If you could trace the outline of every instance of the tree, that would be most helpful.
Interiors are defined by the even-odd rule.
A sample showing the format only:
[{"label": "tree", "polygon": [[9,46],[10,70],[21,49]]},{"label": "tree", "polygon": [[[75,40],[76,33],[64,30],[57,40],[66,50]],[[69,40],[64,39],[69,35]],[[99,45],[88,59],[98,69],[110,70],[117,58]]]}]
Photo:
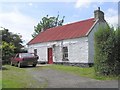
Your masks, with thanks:
[{"label": "tree", "polygon": [[49,17],[47,14],[47,16],[42,18],[42,20],[36,25],[38,26],[34,26],[34,33],[32,35],[33,38],[41,32],[53,27],[59,26],[63,26],[62,25],[64,21],[64,17],[66,16],[63,16],[62,20],[59,20],[59,15],[56,16],[58,17]]},{"label": "tree", "polygon": [[12,40],[11,38],[11,43],[13,43],[16,48],[15,49],[15,53],[21,52],[21,48],[23,47],[22,42],[23,42],[20,37],[20,35],[14,34],[11,35]]},{"label": "tree", "polygon": [[115,36],[114,47],[115,47],[114,49],[115,59],[114,57],[115,62],[115,66],[114,69],[116,74],[119,75],[120,75],[120,27],[118,27],[115,32]]},{"label": "tree", "polygon": [[11,32],[9,32],[9,30],[4,28],[4,30],[1,30],[0,33],[2,36],[2,41],[5,41],[7,43],[11,43],[16,47],[14,51],[15,53],[20,52],[22,47],[23,47],[22,44],[23,41],[21,40],[20,35],[14,34]]},{"label": "tree", "polygon": [[120,29],[119,29],[115,31],[114,28],[111,28],[108,26],[104,27],[100,27],[98,31],[95,34],[95,38],[94,36],[95,42],[95,46],[94,44],[95,49],[94,64],[95,62],[94,68],[95,66],[95,71],[96,75],[119,75],[120,73],[119,66],[120,68],[120,54],[119,56],[120,48]]},{"label": "tree", "polygon": [[15,34],[14,34],[11,32],[8,31],[10,30],[3,28],[3,30],[0,30],[0,37],[2,40],[1,46],[0,49],[2,49],[2,61],[3,59],[6,63],[6,60],[8,63],[10,58],[13,54],[14,56],[14,53],[21,52],[21,48],[24,47],[22,45],[22,41],[19,35]]}]

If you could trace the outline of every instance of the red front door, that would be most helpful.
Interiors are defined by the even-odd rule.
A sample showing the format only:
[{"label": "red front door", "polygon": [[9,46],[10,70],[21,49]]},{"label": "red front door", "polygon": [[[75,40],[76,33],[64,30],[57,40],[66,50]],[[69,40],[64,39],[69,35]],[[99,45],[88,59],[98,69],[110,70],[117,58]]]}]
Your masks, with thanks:
[{"label": "red front door", "polygon": [[52,52],[52,48],[48,48],[48,64],[53,64],[53,59]]}]

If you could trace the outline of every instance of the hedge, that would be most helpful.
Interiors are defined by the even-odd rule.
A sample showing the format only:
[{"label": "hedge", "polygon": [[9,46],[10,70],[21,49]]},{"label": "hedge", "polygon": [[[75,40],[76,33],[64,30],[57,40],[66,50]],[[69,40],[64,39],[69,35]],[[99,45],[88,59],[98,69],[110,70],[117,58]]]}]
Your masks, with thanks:
[{"label": "hedge", "polygon": [[120,50],[120,31],[119,27],[116,31],[114,28],[110,28],[109,26],[104,27],[100,26],[98,31],[96,32],[94,36],[95,42],[94,46],[95,48],[94,62],[94,66],[96,75],[119,75],[120,73],[120,52],[119,54]]}]

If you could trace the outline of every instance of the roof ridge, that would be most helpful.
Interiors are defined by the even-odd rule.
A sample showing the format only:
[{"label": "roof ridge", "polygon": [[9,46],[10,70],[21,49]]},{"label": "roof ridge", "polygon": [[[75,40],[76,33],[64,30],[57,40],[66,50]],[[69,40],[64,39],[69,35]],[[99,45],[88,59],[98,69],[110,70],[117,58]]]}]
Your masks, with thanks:
[{"label": "roof ridge", "polygon": [[66,24],[65,25],[75,24],[76,23],[82,22],[93,19],[95,18],[89,18],[87,19],[86,19],[79,21],[74,22]]}]

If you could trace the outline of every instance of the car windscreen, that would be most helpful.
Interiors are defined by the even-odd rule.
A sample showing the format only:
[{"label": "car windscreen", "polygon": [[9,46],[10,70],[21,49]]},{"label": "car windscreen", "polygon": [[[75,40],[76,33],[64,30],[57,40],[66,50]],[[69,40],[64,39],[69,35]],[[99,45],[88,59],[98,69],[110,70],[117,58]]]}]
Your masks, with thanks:
[{"label": "car windscreen", "polygon": [[19,55],[23,58],[28,57],[34,57],[32,54],[28,53],[21,53],[21,55]]}]

